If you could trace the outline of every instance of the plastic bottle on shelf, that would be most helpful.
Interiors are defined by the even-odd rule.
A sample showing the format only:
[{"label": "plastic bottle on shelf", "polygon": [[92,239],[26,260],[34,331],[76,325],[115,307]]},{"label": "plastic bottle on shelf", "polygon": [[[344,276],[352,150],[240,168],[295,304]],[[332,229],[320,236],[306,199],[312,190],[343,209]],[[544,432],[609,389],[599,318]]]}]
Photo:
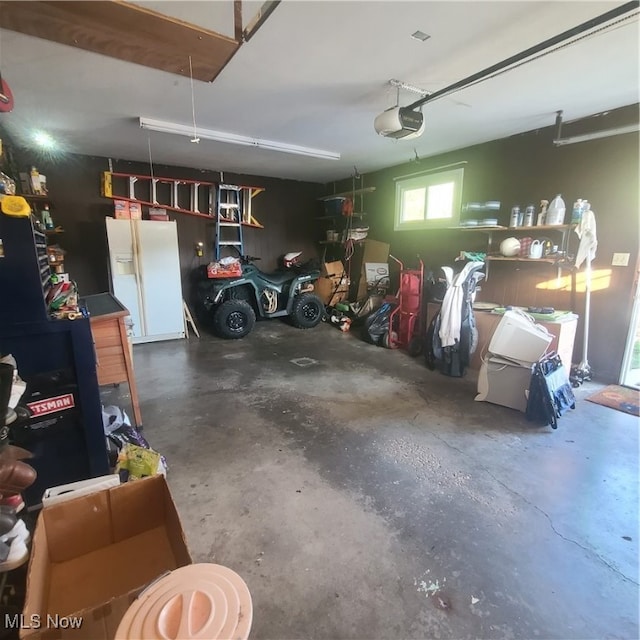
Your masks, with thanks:
[{"label": "plastic bottle on shelf", "polygon": [[571,218],[571,224],[577,224],[581,221],[583,213],[585,209],[585,204],[588,204],[586,200],[583,200],[579,198],[574,202],[573,206]]},{"label": "plastic bottle on shelf", "polygon": [[46,230],[53,230],[54,226],[52,218],[49,209],[49,205],[45,204],[41,215],[42,221]]},{"label": "plastic bottle on shelf", "polygon": [[540,200],[540,211],[537,218],[537,226],[542,226],[546,224],[547,213],[547,209],[549,204],[549,200]]},{"label": "plastic bottle on shelf", "polygon": [[547,212],[546,221],[546,225],[563,225],[566,211],[566,206],[562,198],[561,194],[557,194],[550,204]]},{"label": "plastic bottle on shelf", "polygon": [[521,226],[522,218],[520,207],[516,205],[512,207],[510,219],[509,227],[514,228]]},{"label": "plastic bottle on shelf", "polygon": [[534,205],[531,204],[526,207],[523,220],[523,226],[528,227],[533,226],[534,221],[535,209]]}]

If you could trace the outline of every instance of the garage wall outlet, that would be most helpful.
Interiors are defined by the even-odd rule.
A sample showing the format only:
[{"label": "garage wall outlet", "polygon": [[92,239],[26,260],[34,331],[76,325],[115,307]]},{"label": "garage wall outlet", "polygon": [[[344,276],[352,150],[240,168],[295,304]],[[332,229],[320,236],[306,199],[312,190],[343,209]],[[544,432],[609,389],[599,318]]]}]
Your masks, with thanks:
[{"label": "garage wall outlet", "polygon": [[628,266],[630,257],[630,253],[614,253],[611,264],[613,266]]}]

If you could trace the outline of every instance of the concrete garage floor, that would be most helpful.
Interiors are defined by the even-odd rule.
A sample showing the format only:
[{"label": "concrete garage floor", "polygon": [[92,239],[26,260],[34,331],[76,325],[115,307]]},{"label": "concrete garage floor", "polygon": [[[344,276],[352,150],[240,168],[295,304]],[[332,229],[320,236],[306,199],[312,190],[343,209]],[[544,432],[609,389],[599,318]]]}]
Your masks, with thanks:
[{"label": "concrete garage floor", "polygon": [[[169,459],[169,480],[195,561],[223,563],[245,577],[255,604],[251,639],[337,638],[638,638],[638,421],[634,417],[584,401],[560,421],[559,429],[533,428],[517,411],[474,401],[475,380],[446,378],[403,353],[375,347],[325,325],[304,333],[278,321],[259,322],[252,334],[242,341],[223,341],[213,337],[136,346],[134,358],[147,439]],[[299,357],[314,359],[302,368],[291,361]],[[577,390],[580,399],[596,387]]]}]

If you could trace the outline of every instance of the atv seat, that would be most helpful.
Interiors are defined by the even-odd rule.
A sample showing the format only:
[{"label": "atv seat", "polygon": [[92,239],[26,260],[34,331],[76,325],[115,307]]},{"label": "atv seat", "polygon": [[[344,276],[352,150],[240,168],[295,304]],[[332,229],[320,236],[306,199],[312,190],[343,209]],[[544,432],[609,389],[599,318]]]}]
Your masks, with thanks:
[{"label": "atv seat", "polygon": [[270,273],[259,271],[259,276],[264,280],[270,282],[274,284],[283,284],[294,279],[296,276],[295,272],[290,271]]}]

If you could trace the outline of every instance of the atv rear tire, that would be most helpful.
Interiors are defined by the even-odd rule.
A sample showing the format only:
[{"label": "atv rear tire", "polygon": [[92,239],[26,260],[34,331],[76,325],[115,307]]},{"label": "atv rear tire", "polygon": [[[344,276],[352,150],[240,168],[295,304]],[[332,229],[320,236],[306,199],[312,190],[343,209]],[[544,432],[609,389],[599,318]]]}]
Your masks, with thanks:
[{"label": "atv rear tire", "polygon": [[291,314],[291,321],[294,326],[301,329],[306,329],[316,327],[321,321],[325,312],[324,303],[317,295],[310,293],[305,293],[296,297],[293,303]]},{"label": "atv rear tire", "polygon": [[245,337],[253,329],[256,319],[254,310],[248,302],[241,300],[232,299],[221,304],[215,311],[213,317],[213,323],[215,332],[221,337],[229,339],[239,339]]}]

